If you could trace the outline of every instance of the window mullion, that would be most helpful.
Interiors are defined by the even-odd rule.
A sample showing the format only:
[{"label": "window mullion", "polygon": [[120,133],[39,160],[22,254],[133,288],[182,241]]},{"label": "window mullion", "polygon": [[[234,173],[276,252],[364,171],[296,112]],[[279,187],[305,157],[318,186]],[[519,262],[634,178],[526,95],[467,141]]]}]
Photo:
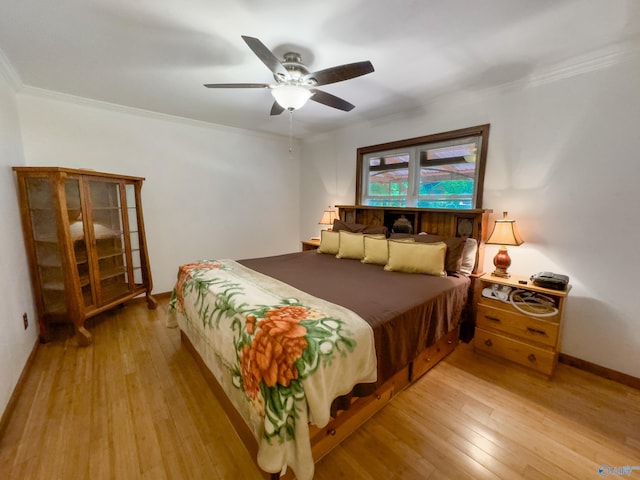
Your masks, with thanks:
[{"label": "window mullion", "polygon": [[413,207],[417,205],[418,195],[417,196],[419,185],[419,159],[417,155],[418,149],[414,147],[408,149],[409,159],[409,182],[408,186],[406,204],[409,206]]}]

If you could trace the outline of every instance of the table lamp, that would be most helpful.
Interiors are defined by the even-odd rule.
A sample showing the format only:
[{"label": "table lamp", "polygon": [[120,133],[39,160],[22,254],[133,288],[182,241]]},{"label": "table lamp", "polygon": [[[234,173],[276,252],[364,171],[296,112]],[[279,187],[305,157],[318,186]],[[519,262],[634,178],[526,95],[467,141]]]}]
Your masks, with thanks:
[{"label": "table lamp", "polygon": [[515,221],[507,218],[508,212],[503,212],[503,218],[495,221],[494,228],[488,239],[485,243],[488,244],[500,245],[498,252],[494,258],[493,262],[496,268],[492,275],[504,278],[511,277],[507,270],[511,264],[511,260],[507,250],[507,246],[518,246],[524,243],[516,228]]},{"label": "table lamp", "polygon": [[326,229],[330,231],[331,231],[333,226],[334,220],[338,218],[336,213],[334,209],[330,206],[325,210],[324,210],[323,214],[319,222],[320,225],[326,225],[330,226]]}]

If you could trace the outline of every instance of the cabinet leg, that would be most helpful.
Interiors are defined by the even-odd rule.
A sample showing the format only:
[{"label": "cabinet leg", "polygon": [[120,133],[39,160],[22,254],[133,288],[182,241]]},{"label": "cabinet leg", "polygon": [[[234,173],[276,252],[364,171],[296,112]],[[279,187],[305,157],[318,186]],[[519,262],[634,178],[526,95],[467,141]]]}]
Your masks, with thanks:
[{"label": "cabinet leg", "polygon": [[146,298],[148,309],[153,310],[157,308],[158,304],[156,299],[148,292],[147,291]]},{"label": "cabinet leg", "polygon": [[76,338],[79,346],[87,346],[92,343],[92,337],[91,333],[82,326],[76,328]]},{"label": "cabinet leg", "polygon": [[43,344],[48,343],[51,339],[51,334],[50,329],[47,325],[43,320],[39,318],[38,320],[39,332],[39,342]]}]

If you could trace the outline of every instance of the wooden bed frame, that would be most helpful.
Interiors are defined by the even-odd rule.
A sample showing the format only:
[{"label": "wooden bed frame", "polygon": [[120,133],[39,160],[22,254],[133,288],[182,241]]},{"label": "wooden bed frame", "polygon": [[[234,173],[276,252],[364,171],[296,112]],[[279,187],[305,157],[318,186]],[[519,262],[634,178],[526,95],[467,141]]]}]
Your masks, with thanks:
[{"label": "wooden bed frame", "polygon": [[[317,462],[382,408],[397,394],[424,374],[455,349],[458,343],[459,327],[447,334],[436,343],[422,352],[415,360],[393,376],[382,385],[370,396],[354,399],[349,410],[343,410],[325,426],[320,428],[310,424],[310,439],[314,461]],[[221,404],[236,432],[251,456],[255,461],[258,451],[258,444],[250,429],[230,401],[216,379],[197,352],[188,337],[181,330],[181,338],[182,342],[192,355],[214,394]],[[264,473],[265,478],[287,480],[294,478],[292,472],[289,468],[286,475]]]},{"label": "wooden bed frame", "polygon": [[[383,384],[371,395],[354,399],[349,409],[341,411],[325,426],[320,428],[310,424],[310,439],[314,461],[317,462],[388,403],[398,393],[422,376],[455,349],[460,340],[460,325],[445,335],[433,345],[424,350],[411,362]],[[470,236],[478,240],[478,251],[476,257],[476,266],[473,272],[471,289],[473,290],[474,278],[482,274],[482,267],[484,256],[484,241],[487,235],[487,223],[490,210],[433,210],[379,207],[349,206],[338,206],[341,219],[347,222],[375,225],[384,225],[403,214],[413,222],[415,232],[424,232],[448,237],[455,236]],[[183,343],[193,356],[215,395],[222,405],[229,419],[251,456],[256,460],[258,451],[258,444],[251,431],[235,408],[186,335],[181,330],[181,338]],[[285,475],[264,473],[265,478],[286,480],[294,478],[293,472],[289,468]],[[468,298],[473,299],[472,290]]]}]

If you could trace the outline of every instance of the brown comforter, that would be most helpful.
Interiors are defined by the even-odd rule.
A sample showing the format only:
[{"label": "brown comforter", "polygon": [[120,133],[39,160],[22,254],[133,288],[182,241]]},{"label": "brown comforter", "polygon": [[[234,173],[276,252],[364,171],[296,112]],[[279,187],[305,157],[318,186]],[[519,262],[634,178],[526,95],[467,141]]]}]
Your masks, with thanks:
[{"label": "brown comforter", "polygon": [[318,254],[315,250],[270,257],[241,260],[240,263],[252,269],[287,283],[302,291],[352,310],[369,323],[374,330],[376,353],[378,360],[378,384],[382,383],[407,365],[422,351],[457,326],[466,301],[470,280],[463,276],[436,277],[427,275],[383,271],[382,265],[362,264],[359,260],[338,259],[332,255]]}]

